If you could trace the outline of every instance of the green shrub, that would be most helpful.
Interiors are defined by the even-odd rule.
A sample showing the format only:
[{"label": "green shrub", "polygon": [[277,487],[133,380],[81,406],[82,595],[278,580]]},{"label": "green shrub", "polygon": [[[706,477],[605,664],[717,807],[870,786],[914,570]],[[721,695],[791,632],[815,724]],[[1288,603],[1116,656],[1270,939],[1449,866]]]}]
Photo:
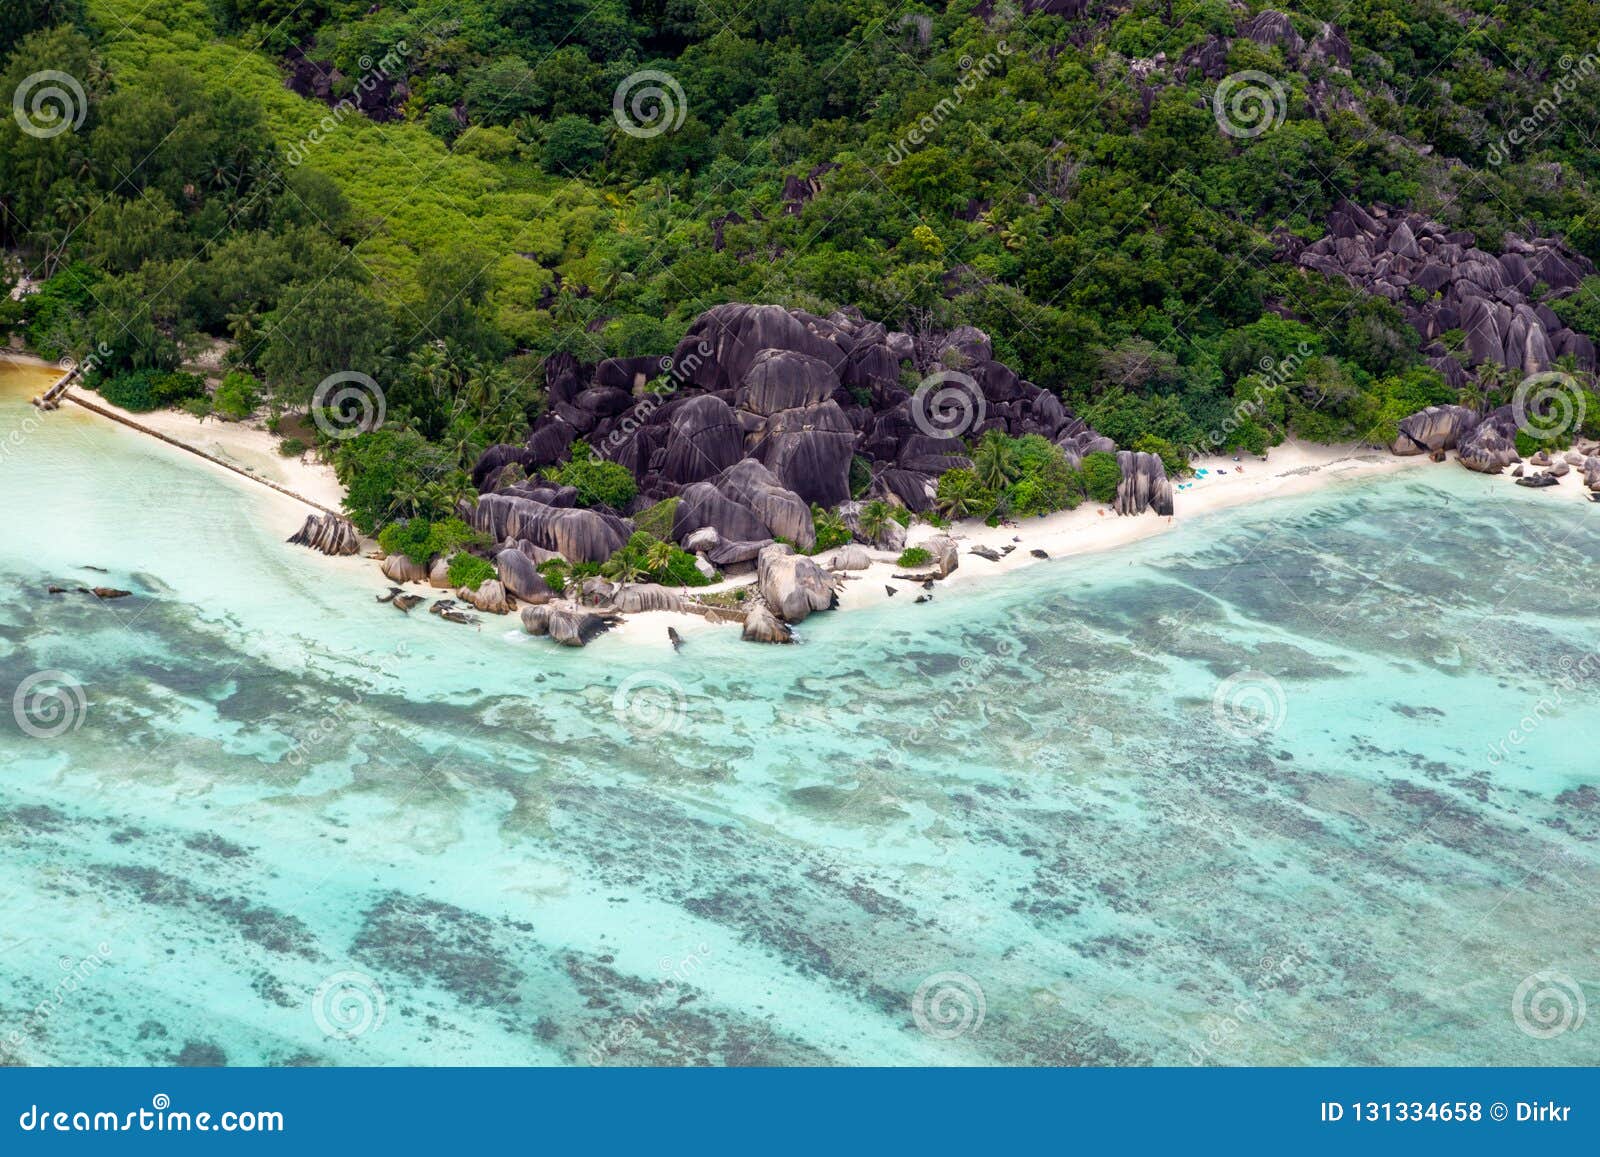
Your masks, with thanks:
[{"label": "green shrub", "polygon": [[212,404],[217,415],[229,421],[240,421],[250,416],[261,403],[260,383],[250,375],[241,371],[233,371],[226,375],[212,396]]},{"label": "green shrub", "polygon": [[447,572],[449,584],[453,587],[466,587],[475,591],[486,581],[498,578],[496,568],[486,560],[478,556],[464,552],[458,552],[450,558]]},{"label": "green shrub", "polygon": [[658,539],[644,531],[636,531],[624,546],[614,553],[601,568],[600,573],[617,582],[635,582],[648,581],[662,584],[694,587],[708,585],[711,581],[699,571],[694,557],[671,543]]},{"label": "green shrub", "polygon": [[1094,501],[1106,503],[1114,502],[1121,479],[1121,469],[1114,454],[1102,451],[1092,453],[1084,457],[1080,468],[1086,493]]},{"label": "green shrub", "polygon": [[145,412],[177,406],[188,400],[204,396],[204,381],[198,376],[192,374],[144,369],[119,374],[98,380],[96,387],[106,401],[129,412]]},{"label": "green shrub", "polygon": [[388,554],[403,554],[419,565],[426,565],[436,555],[452,554],[464,547],[488,545],[488,537],[473,530],[460,518],[449,518],[433,522],[419,517],[391,522],[378,535],[379,546]]},{"label": "green shrub", "polygon": [[634,515],[634,520],[637,530],[647,533],[658,539],[667,540],[672,537],[672,529],[675,515],[680,499],[675,497],[666,499]]},{"label": "green shrub", "polygon": [[178,408],[194,417],[201,420],[213,414],[213,406],[206,397],[185,399]]},{"label": "green shrub", "polygon": [[563,559],[550,559],[536,568],[540,574],[555,593],[560,594],[564,592],[572,573],[572,567]]},{"label": "green shrub", "polygon": [[933,554],[924,547],[909,547],[902,552],[897,561],[897,565],[903,568],[912,569],[929,565],[933,560]]},{"label": "green shrub", "polygon": [[309,448],[302,439],[295,437],[289,437],[281,440],[278,446],[278,451],[281,456],[288,458],[297,458],[303,455]]},{"label": "green shrub", "polygon": [[573,486],[578,491],[577,500],[584,507],[605,506],[621,512],[637,495],[637,485],[630,471],[617,463],[593,457],[591,448],[582,441],[574,443],[570,460],[557,471],[555,480],[562,485]]}]

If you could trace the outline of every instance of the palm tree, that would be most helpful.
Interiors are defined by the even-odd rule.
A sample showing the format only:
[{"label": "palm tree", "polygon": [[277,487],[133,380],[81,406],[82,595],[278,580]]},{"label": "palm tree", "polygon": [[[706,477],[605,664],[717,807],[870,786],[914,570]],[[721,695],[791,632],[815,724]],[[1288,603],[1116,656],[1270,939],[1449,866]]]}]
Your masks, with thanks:
[{"label": "palm tree", "polygon": [[859,534],[865,539],[874,544],[880,541],[891,519],[891,512],[887,502],[880,499],[866,503],[861,509],[858,519]]},{"label": "palm tree", "polygon": [[973,451],[974,471],[982,485],[991,490],[1001,491],[1015,476],[1015,455],[1009,439],[1001,430],[993,429],[984,434]]},{"label": "palm tree", "polygon": [[645,554],[645,563],[653,578],[659,578],[666,575],[675,557],[675,549],[672,543],[659,540],[649,546]]},{"label": "palm tree", "polygon": [[648,576],[648,571],[645,560],[639,553],[625,546],[613,555],[601,568],[602,575],[619,583],[635,583]]}]

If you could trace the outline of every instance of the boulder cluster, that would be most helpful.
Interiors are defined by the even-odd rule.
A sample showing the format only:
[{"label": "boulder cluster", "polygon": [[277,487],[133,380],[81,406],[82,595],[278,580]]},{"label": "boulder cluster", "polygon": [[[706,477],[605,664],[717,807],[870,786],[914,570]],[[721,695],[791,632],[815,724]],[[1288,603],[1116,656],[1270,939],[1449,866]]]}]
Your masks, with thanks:
[{"label": "boulder cluster", "polygon": [[[463,516],[501,547],[496,562],[508,592],[518,597],[534,583],[538,563],[559,556],[571,562],[602,562],[623,545],[635,527],[628,516],[668,498],[678,499],[669,536],[707,569],[756,570],[765,605],[761,614],[746,614],[747,637],[781,636],[764,622],[766,614],[787,625],[832,601],[825,573],[802,554],[816,544],[812,507],[835,508],[861,543],[883,549],[900,549],[905,533],[898,523],[874,531],[874,542],[859,533],[860,493],[918,513],[932,509],[941,473],[971,464],[965,444],[990,430],[1045,437],[1059,445],[1074,466],[1089,452],[1117,450],[1047,390],[1027,381],[995,357],[990,337],[973,326],[912,336],[845,310],[824,317],[771,305],[727,304],[702,313],[671,355],[608,359],[587,367],[565,354],[545,363],[549,405],[522,444],[493,445],[480,456],[471,475],[481,497]],[[582,509],[572,488],[531,480],[568,459],[579,439],[596,455],[626,467],[638,482],[638,497],[625,513]],[[1172,489],[1160,459],[1152,454],[1119,453],[1124,478],[1114,505],[1119,514],[1172,513]]]},{"label": "boulder cluster", "polygon": [[1600,444],[1581,439],[1574,449],[1557,458],[1541,449],[1524,462],[1515,445],[1518,419],[1515,405],[1506,405],[1482,414],[1469,407],[1457,405],[1432,406],[1408,417],[1399,424],[1399,435],[1389,449],[1398,456],[1428,454],[1440,459],[1454,449],[1461,465],[1479,473],[1500,474],[1510,466],[1520,485],[1551,486],[1570,473],[1576,472],[1591,493],[1600,493]]},{"label": "boulder cluster", "polygon": [[[1596,272],[1593,263],[1553,238],[1523,238],[1507,233],[1498,256],[1478,247],[1473,233],[1451,230],[1418,214],[1375,204],[1370,211],[1348,201],[1339,202],[1328,217],[1329,235],[1302,249],[1285,236],[1288,253],[1300,266],[1340,278],[1397,304],[1419,336],[1424,354],[1453,387],[1464,384],[1473,368],[1489,362],[1505,368],[1513,378],[1549,370],[1557,358],[1570,355],[1585,371],[1596,368],[1596,350],[1591,338],[1567,328],[1547,303],[1576,291],[1584,278]],[[1440,339],[1452,330],[1464,333],[1464,349],[1448,349]]]}]

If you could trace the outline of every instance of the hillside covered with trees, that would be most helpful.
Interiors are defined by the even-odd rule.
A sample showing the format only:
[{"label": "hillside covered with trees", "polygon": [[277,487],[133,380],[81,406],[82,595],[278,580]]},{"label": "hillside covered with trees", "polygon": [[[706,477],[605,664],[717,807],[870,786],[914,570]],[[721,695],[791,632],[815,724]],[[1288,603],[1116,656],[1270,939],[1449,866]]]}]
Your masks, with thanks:
[{"label": "hillside covered with trees", "polygon": [[[30,292],[2,307],[0,322],[46,358],[92,359],[91,385],[130,409],[175,404],[228,419],[264,406],[282,419],[291,451],[320,436],[302,414],[331,375],[356,371],[382,386],[385,429],[327,443],[366,531],[412,515],[442,521],[476,490],[468,473],[491,445],[520,442],[549,408],[550,364],[670,355],[702,313],[729,302],[773,303],[823,316],[843,308],[934,345],[963,326],[984,331],[993,354],[1118,445],[1155,452],[1176,472],[1193,449],[1262,449],[1285,436],[1391,441],[1401,418],[1431,403],[1499,403],[1535,365],[1487,363],[1459,324],[1425,338],[1411,316],[1441,291],[1310,268],[1301,260],[1347,206],[1395,206],[1439,223],[1441,241],[1495,258],[1524,238],[1550,238],[1565,280],[1530,273],[1521,294],[1578,335],[1600,336],[1600,162],[1590,138],[1600,118],[1600,9],[1581,0],[1506,3],[1363,0],[1275,9],[1213,0],[968,0],[892,8],[855,0],[417,0],[16,0],[0,17],[0,83],[17,113],[0,124],[0,240]],[[1081,472],[974,443],[945,513],[1038,512],[1090,492]],[[636,499],[582,450],[553,469],[620,514]],[[1592,344],[1548,356],[1591,394],[1586,433],[1600,433]],[[220,387],[183,370],[204,349],[223,350]]]}]

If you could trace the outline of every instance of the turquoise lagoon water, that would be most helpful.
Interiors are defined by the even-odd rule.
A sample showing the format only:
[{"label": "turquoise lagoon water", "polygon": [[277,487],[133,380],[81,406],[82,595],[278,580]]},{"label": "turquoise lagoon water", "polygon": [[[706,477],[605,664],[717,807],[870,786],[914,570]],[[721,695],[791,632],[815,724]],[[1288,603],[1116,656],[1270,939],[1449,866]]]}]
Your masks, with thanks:
[{"label": "turquoise lagoon water", "polygon": [[[15,396],[0,400],[6,527],[0,553],[0,693],[29,685],[18,725],[0,713],[0,1061],[31,1064],[1555,1064],[1600,1063],[1600,1010],[1577,1020],[1578,1000],[1600,998],[1599,693],[1586,657],[1600,647],[1600,511],[1438,467],[1200,519],[1129,549],[1042,564],[1001,580],[809,621],[797,648],[745,646],[731,630],[694,633],[683,651],[604,640],[579,653],[520,636],[509,618],[472,630],[374,603],[381,579],[283,544],[285,515],[242,482],[76,413],[40,420]],[[136,592],[113,604],[43,590],[93,580]]]}]

